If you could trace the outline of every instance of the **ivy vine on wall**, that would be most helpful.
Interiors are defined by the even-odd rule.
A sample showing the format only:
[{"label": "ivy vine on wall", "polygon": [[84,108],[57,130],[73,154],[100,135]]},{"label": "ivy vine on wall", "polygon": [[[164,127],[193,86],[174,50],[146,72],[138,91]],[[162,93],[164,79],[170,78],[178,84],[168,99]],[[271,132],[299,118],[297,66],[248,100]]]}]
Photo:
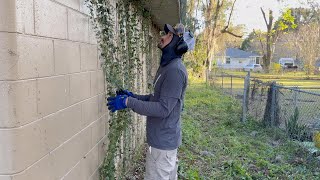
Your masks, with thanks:
[{"label": "ivy vine on wall", "polygon": [[[85,0],[90,10],[90,14],[99,44],[100,57],[104,62],[102,66],[105,74],[107,96],[111,96],[115,95],[115,91],[119,89],[128,89],[136,91],[135,86],[137,79],[141,82],[142,76],[136,72],[142,72],[142,66],[143,62],[140,58],[140,54],[148,54],[149,46],[148,38],[151,22],[149,13],[144,8],[142,2],[135,0],[118,0],[116,4],[113,0]],[[100,169],[100,179],[115,179],[118,168],[124,170],[128,165],[127,159],[131,157],[130,146],[133,127],[132,128],[133,114],[128,110],[124,110],[114,113],[110,113],[108,141],[109,140],[106,156]],[[117,159],[120,155],[122,159],[120,167],[116,167]],[[123,152],[121,152],[121,137],[123,137]]]}]

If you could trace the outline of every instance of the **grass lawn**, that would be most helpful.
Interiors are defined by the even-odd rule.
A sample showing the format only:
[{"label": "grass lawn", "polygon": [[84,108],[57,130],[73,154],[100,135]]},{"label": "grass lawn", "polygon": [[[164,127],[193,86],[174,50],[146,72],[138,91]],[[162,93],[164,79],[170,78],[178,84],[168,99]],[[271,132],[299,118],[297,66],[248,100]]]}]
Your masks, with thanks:
[{"label": "grass lawn", "polygon": [[[278,85],[293,87],[297,86],[302,90],[315,93],[320,94],[320,79],[318,80],[302,79],[306,78],[303,74],[299,74],[300,76],[293,79],[289,79],[294,76],[291,74],[287,74],[283,76],[278,75],[279,78],[276,77],[277,75],[272,75],[257,73],[253,73],[252,76],[265,82],[276,81]],[[309,125],[314,124],[319,120],[320,116],[320,96],[312,95],[304,93],[296,93],[298,101],[297,106],[299,110],[300,114],[299,122]],[[221,88],[223,87],[222,91],[231,94],[236,95],[241,98],[243,94],[244,84],[244,78],[234,77],[226,76],[222,77],[212,75],[210,81],[209,79],[210,84],[214,85]],[[280,99],[282,114],[282,124],[284,124],[284,121],[289,119],[294,112],[294,102],[293,100],[294,94],[292,91],[285,89],[280,89]],[[264,109],[266,101],[262,102],[252,102],[251,108],[257,109],[256,107],[260,106]],[[242,76],[246,73],[244,72],[229,71],[226,73],[234,75]],[[251,91],[253,86],[253,82],[251,80]],[[260,113],[258,117],[263,117]],[[267,79],[272,78],[274,79]],[[261,111],[264,112],[264,110]]]},{"label": "grass lawn", "polygon": [[179,174],[181,175],[179,179],[282,179],[320,179],[320,162],[311,156],[302,148],[295,143],[287,139],[283,133],[277,130],[269,129],[264,128],[254,121],[250,120],[245,124],[240,123],[241,106],[237,100],[222,94],[217,90],[207,87],[201,82],[191,82],[186,94],[185,107],[182,117],[183,145],[180,147],[178,156],[180,163]]},{"label": "grass lawn", "polygon": [[[255,72],[251,73],[251,78],[253,79],[254,78],[259,79],[265,82],[272,81],[276,81],[279,85],[288,86],[297,86],[305,89],[310,88],[315,88],[320,89],[320,75],[314,75],[308,76],[303,73],[304,72],[291,73],[287,73],[282,75],[280,74],[272,74],[254,73]],[[244,77],[247,73],[246,72],[238,71],[226,71],[224,72],[230,75],[239,76],[240,76]],[[243,87],[243,80],[239,78],[233,77],[233,82],[235,87],[239,86]],[[224,77],[224,85],[226,86],[230,86],[231,82],[231,81],[230,77]],[[221,84],[222,82],[222,78],[220,77],[216,77],[217,82]],[[211,77],[214,78],[214,74],[212,74]]]},{"label": "grass lawn", "polygon": [[[297,71],[299,72],[289,72],[276,74],[272,73],[267,74],[265,73],[251,72],[251,76],[254,77],[260,78],[275,79],[313,79],[318,80],[320,79],[320,75],[306,75],[306,73],[301,71]],[[238,71],[224,70],[225,73],[242,76],[244,76],[248,73],[243,71]]]}]

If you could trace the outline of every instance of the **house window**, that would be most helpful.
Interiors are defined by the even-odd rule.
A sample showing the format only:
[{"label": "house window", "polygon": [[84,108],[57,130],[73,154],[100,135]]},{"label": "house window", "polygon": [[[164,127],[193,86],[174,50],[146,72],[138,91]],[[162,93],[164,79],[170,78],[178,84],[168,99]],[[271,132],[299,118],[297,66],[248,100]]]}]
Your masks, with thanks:
[{"label": "house window", "polygon": [[230,64],[230,58],[226,58],[226,64]]},{"label": "house window", "polygon": [[258,57],[256,57],[256,58],[255,62],[256,60],[255,64],[260,64],[260,58]]}]

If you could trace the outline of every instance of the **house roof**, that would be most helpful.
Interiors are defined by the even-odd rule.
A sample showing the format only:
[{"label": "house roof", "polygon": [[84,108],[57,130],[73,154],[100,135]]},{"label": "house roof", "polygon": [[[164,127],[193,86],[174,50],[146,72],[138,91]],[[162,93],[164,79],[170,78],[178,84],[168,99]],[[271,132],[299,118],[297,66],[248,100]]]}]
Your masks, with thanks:
[{"label": "house roof", "polygon": [[180,0],[151,0],[143,6],[143,7],[151,13],[152,20],[159,29],[163,29],[164,25],[165,24],[169,24],[173,26],[178,23],[180,22]]},{"label": "house roof", "polygon": [[225,54],[219,53],[218,52],[218,56],[222,56],[223,55],[228,56],[232,58],[248,58],[254,56],[258,57],[261,56],[250,52],[245,51],[235,48],[227,48],[224,53]]}]

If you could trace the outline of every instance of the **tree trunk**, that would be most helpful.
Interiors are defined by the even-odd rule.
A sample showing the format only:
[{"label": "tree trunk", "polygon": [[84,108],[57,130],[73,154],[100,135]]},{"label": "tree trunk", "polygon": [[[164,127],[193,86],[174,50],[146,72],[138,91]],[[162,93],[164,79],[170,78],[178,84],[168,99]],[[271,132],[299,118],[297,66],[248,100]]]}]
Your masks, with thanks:
[{"label": "tree trunk", "polygon": [[[270,37],[271,36],[267,35],[267,40],[266,55],[266,61],[265,68],[266,72],[269,72],[271,59],[271,44]],[[268,33],[269,35],[269,32]]]},{"label": "tree trunk", "polygon": [[212,47],[210,48],[211,50],[209,52],[208,57],[209,61],[207,62],[209,62],[208,67],[209,72],[211,72],[212,66],[212,62],[214,57],[215,49],[215,42],[216,41],[212,42]]},{"label": "tree trunk", "polygon": [[272,44],[272,40],[273,34],[272,35],[273,18],[273,11],[271,10],[269,10],[269,15],[268,22],[265,13],[261,7],[261,11],[263,15],[265,23],[267,27],[267,31],[266,40],[267,41],[266,48],[266,52],[264,60],[264,64],[265,66],[264,68],[266,72],[269,72],[270,65],[272,53],[272,47],[271,49]]}]

